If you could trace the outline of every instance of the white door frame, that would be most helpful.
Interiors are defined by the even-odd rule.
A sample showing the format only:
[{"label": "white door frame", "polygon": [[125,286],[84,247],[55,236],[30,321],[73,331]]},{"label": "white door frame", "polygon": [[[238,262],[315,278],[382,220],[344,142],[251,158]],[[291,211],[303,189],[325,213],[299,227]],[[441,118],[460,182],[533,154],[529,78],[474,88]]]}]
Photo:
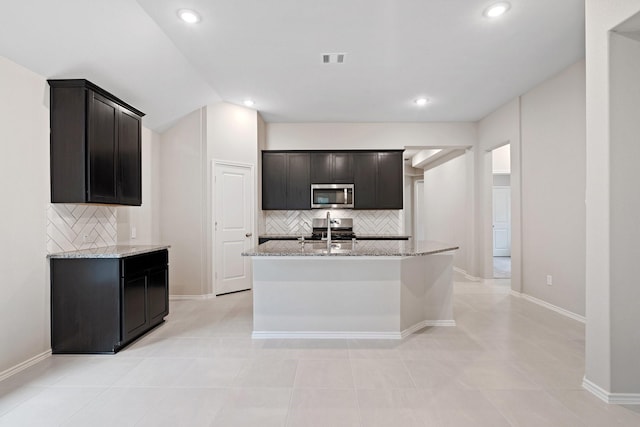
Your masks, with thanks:
[{"label": "white door frame", "polygon": [[230,166],[247,168],[250,172],[251,191],[250,216],[252,220],[252,235],[250,238],[251,246],[255,246],[256,238],[256,223],[255,219],[256,205],[256,193],[255,170],[255,165],[251,164],[217,159],[211,160],[211,211],[210,217],[211,229],[211,259],[210,257],[211,269],[212,295],[217,295],[216,262],[216,250],[217,244],[215,223],[216,221],[216,208],[215,204],[216,198],[216,187],[215,183],[217,167],[222,166]]},{"label": "white door frame", "polygon": [[521,189],[522,178],[521,167],[521,149],[519,141],[512,141],[508,140],[484,150],[482,161],[482,167],[483,171],[481,179],[482,220],[481,253],[481,273],[483,278],[488,279],[493,278],[492,223],[492,208],[493,204],[492,197],[493,180],[492,161],[492,151],[507,144],[511,144],[511,264],[511,289],[518,293],[522,292],[522,265],[523,259],[521,229],[522,225],[522,217],[521,202],[522,198]]}]

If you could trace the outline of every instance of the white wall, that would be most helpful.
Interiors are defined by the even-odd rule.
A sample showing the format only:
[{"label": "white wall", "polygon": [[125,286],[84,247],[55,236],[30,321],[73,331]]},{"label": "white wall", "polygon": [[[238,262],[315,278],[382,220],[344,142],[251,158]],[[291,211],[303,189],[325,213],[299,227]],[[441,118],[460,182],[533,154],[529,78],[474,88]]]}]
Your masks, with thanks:
[{"label": "white wall", "polygon": [[492,151],[492,170],[493,174],[511,174],[511,156],[510,143],[503,146]]},{"label": "white wall", "polygon": [[[585,61],[580,61],[521,96],[522,173],[522,245],[523,267],[522,274],[523,292],[580,315],[584,315],[585,293],[585,165],[586,161],[585,132]],[[553,275],[553,286],[546,285],[546,275]]]},{"label": "white wall", "polygon": [[16,365],[50,350],[50,337],[48,265],[46,257],[46,211],[49,201],[49,89],[45,79],[18,65],[0,57],[0,140],[3,144],[0,159],[0,234],[2,242],[0,249],[0,373]]},{"label": "white wall", "polygon": [[[160,228],[160,135],[149,129],[142,127],[142,205],[134,207],[117,207],[117,236],[118,244],[161,244]],[[136,232],[136,238],[131,238],[132,227]]]},{"label": "white wall", "polygon": [[267,123],[266,150],[289,150],[293,149],[308,150],[329,149],[333,150],[348,149],[402,149],[408,146],[459,147],[475,146],[476,136],[474,123]]},{"label": "white wall", "polygon": [[473,160],[473,153],[469,151],[465,154],[438,166],[424,171],[424,212],[423,221],[426,240],[432,240],[455,244],[461,248],[454,254],[454,266],[468,272],[469,268],[469,254],[474,250],[468,235],[473,223],[471,214],[473,202],[468,186],[469,167]]},{"label": "white wall", "polygon": [[[630,139],[627,132],[637,126],[637,116],[630,121],[627,115],[620,115],[620,107],[630,108],[629,113],[636,112],[638,108],[637,100],[629,103],[623,91],[637,92],[637,49],[619,44],[615,37],[610,40],[610,30],[640,10],[640,0],[619,0],[615,2],[603,2],[599,0],[586,0],[586,55],[588,59],[586,74],[587,101],[586,106],[587,145],[586,170],[586,312],[588,321],[586,332],[586,384],[593,384],[606,392],[623,393],[640,393],[640,369],[637,361],[640,357],[636,332],[630,332],[629,328],[637,327],[638,319],[637,300],[628,299],[626,303],[619,302],[634,296],[637,280],[627,281],[628,274],[634,271],[637,258],[630,263],[625,248],[635,254],[637,241],[619,240],[619,227],[627,227],[632,239],[637,238],[637,206],[635,200],[620,199],[613,186],[621,183],[616,167],[623,167],[625,183],[621,189],[633,186],[632,192],[636,192],[640,173],[637,168],[630,170],[619,154],[627,154],[630,161],[637,150],[637,133]],[[630,224],[626,212],[619,216],[613,213],[618,209],[634,211],[635,220]],[[626,355],[621,358],[621,351],[627,351]],[[614,77],[624,80],[615,82]],[[614,273],[613,267],[621,270]]]},{"label": "white wall", "polygon": [[204,138],[204,128],[207,112],[203,109],[199,109],[186,116],[160,136],[160,184],[161,190],[160,205],[160,235],[162,242],[171,245],[169,252],[170,266],[170,295],[202,295],[207,293],[206,262],[206,248],[204,240],[206,227],[204,214],[205,210],[204,183],[205,170],[203,164],[206,159],[206,144]]}]

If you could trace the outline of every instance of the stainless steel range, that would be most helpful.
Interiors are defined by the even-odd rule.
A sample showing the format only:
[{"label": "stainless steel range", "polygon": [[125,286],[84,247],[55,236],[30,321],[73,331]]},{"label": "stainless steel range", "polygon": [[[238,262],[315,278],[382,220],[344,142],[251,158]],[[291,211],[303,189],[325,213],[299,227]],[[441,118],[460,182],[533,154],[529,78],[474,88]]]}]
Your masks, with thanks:
[{"label": "stainless steel range", "polygon": [[[356,237],[355,233],[353,231],[353,218],[330,218],[331,226],[331,240],[350,240]],[[314,218],[312,222],[312,231],[311,240],[321,240],[326,239],[328,227],[327,226],[327,218]]]}]

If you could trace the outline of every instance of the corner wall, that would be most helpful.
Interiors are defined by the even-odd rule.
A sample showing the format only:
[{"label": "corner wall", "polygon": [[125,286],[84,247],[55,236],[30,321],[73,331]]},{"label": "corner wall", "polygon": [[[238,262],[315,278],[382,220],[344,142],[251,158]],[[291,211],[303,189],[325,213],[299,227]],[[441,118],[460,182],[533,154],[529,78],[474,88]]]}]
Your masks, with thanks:
[{"label": "corner wall", "polygon": [[0,248],[0,344],[0,373],[50,350],[50,311],[48,263],[46,257],[47,209],[49,202],[49,88],[44,78],[0,56],[0,138],[3,152],[0,158],[0,234],[2,241]]},{"label": "corner wall", "polygon": [[[628,254],[624,253],[625,239],[618,240],[619,227],[627,227],[632,240],[638,236],[638,214],[635,202],[620,198],[614,189],[620,178],[613,167],[626,165],[620,155],[633,159],[633,152],[637,152],[637,135],[630,136],[625,132],[637,125],[637,114],[629,124],[627,114],[620,115],[617,109],[625,104],[624,92],[628,83],[630,91],[637,91],[637,72],[630,81],[614,82],[613,76],[621,77],[630,70],[625,68],[625,62],[632,70],[637,60],[630,51],[624,58],[624,48],[611,39],[611,29],[640,11],[640,0],[619,0],[615,2],[603,2],[599,0],[586,0],[586,101],[587,147],[586,168],[586,312],[588,321],[586,331],[586,360],[585,387],[604,400],[621,397],[619,393],[633,393],[634,404],[640,402],[640,371],[637,362],[640,357],[636,331],[626,335],[630,327],[637,329],[638,315],[637,300],[627,299],[637,292],[637,258],[629,262]],[[640,174],[637,167],[630,170],[624,166],[624,182],[622,189],[633,187],[631,191],[637,194],[637,184]],[[631,108],[627,113],[637,113],[637,100],[630,104]],[[637,241],[633,240],[632,255],[637,252]],[[626,217],[631,212],[635,219],[630,224]],[[617,209],[630,211],[615,215]],[[637,363],[626,363],[630,358]],[[617,273],[613,267],[623,269]]]},{"label": "corner wall", "polygon": [[[586,182],[585,63],[583,59],[521,96],[522,174],[522,292],[574,313],[585,316],[585,188]],[[551,275],[553,279],[552,287],[546,284],[546,275]]]},{"label": "corner wall", "polygon": [[207,295],[206,264],[206,254],[203,239],[206,235],[204,185],[206,173],[203,164],[206,154],[206,143],[204,138],[206,114],[205,109],[198,109],[183,118],[160,136],[160,186],[162,190],[159,206],[160,232],[161,242],[172,246],[169,252],[170,295]]}]

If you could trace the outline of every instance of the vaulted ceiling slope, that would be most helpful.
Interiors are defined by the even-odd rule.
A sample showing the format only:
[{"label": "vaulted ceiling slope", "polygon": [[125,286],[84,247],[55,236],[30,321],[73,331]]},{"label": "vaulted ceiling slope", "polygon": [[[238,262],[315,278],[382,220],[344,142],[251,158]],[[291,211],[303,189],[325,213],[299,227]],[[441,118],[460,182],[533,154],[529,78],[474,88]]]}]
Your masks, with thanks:
[{"label": "vaulted ceiling slope", "polygon": [[[145,125],[160,131],[178,118],[203,105],[220,100],[238,104],[250,97],[267,122],[389,122],[476,121],[584,56],[584,0],[510,0],[511,10],[499,20],[490,20],[481,13],[493,0],[122,0],[97,1],[75,0],[23,0],[6,4],[0,16],[0,54],[48,78],[87,78],[146,112]],[[203,16],[200,24],[188,25],[176,17],[179,8],[193,8]],[[346,53],[344,64],[322,64],[322,53]],[[426,96],[431,102],[420,109],[412,103],[417,96]]]}]

